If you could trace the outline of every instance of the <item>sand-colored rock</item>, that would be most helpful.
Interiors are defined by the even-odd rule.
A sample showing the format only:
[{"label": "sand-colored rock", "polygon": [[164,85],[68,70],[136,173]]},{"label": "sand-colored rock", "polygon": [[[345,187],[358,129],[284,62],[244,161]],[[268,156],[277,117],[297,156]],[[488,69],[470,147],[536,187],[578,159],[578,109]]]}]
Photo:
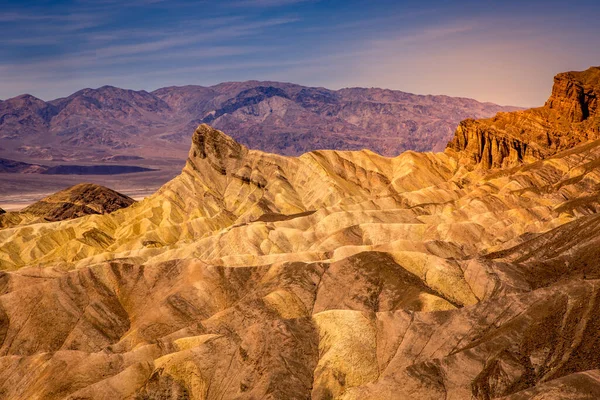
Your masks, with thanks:
[{"label": "sand-colored rock", "polygon": [[[222,133],[202,124],[195,133],[189,158],[183,173],[144,201],[106,216],[90,216],[74,221],[30,225],[0,231],[0,267],[15,268],[32,264],[50,265],[59,262],[70,268],[117,259],[129,259],[135,262],[155,262],[194,257],[216,265],[257,265],[294,260],[302,253],[302,260],[338,260],[363,251],[382,250],[393,253],[421,248],[421,252],[443,257],[462,257],[509,246],[523,234],[545,231],[590,211],[596,203],[576,205],[591,194],[600,177],[590,162],[600,151],[596,146],[588,146],[573,154],[565,154],[507,173],[484,174],[462,170],[453,159],[444,154],[405,153],[395,158],[385,158],[369,151],[353,152],[319,151],[292,158],[249,150]],[[439,270],[432,269],[427,279],[434,283]]]},{"label": "sand-colored rock", "polygon": [[600,297],[599,241],[600,141],[587,143],[534,162],[503,170],[469,169],[450,154],[406,153],[390,159],[366,150],[358,152],[316,151],[297,157],[285,157],[248,149],[221,132],[201,124],[194,133],[187,163],[181,174],[145,200],[108,214],[17,226],[0,230],[0,396],[7,399],[176,399],[391,399],[592,398],[598,392]]}]

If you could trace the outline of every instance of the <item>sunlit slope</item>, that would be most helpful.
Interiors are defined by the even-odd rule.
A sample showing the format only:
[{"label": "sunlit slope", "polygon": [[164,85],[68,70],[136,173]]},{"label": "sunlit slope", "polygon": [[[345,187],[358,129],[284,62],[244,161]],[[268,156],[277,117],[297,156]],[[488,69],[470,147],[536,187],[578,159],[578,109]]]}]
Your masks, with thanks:
[{"label": "sunlit slope", "polygon": [[523,234],[541,232],[565,222],[577,215],[595,210],[596,203],[584,199],[594,195],[595,186],[600,179],[595,163],[600,152],[594,143],[534,164],[501,172],[468,172],[445,154],[407,152],[395,158],[385,158],[366,150],[359,152],[317,151],[293,158],[249,150],[222,133],[202,124],[194,134],[188,161],[182,173],[146,200],[110,215],[84,217],[74,220],[17,227],[0,231],[0,266],[5,269],[58,263],[67,268],[114,259],[130,259],[138,263],[184,258],[196,258],[222,265],[257,265],[279,261],[336,260],[364,250],[398,251],[415,250],[445,256],[461,256],[506,246]]},{"label": "sunlit slope", "polygon": [[[461,270],[481,297],[474,305],[463,307],[461,298],[433,290],[386,253],[363,252],[337,262],[291,262],[260,266],[228,268],[191,260],[144,265],[113,262],[62,273],[52,269],[29,268],[7,275],[0,300],[1,324],[0,391],[6,399],[118,398],[128,399],[151,398],[228,399],[238,398],[313,399],[492,398],[510,394],[522,399],[534,392],[551,399],[580,398],[599,392],[597,355],[600,285],[596,278],[584,279],[568,273],[540,280],[535,265],[545,258],[535,255],[541,241],[557,252],[555,244],[591,223],[597,225],[597,217],[581,225],[562,227],[510,251],[483,259],[471,259],[444,266]],[[588,245],[575,246],[572,253],[558,252],[576,271],[582,269],[579,253],[595,249],[589,229],[584,237]],[[518,253],[527,264],[508,263]],[[597,268],[586,267],[587,274],[597,274]]]},{"label": "sunlit slope", "polygon": [[0,397],[8,399],[38,398],[49,399],[160,399],[167,398],[222,399],[244,398],[303,399],[492,398],[511,395],[516,399],[535,395],[574,399],[600,391],[597,354],[600,288],[597,270],[600,144],[594,141],[538,162],[503,170],[469,170],[448,154],[408,153],[389,159],[366,150],[358,152],[316,151],[294,158],[249,150],[221,132],[202,124],[194,134],[188,160],[183,172],[148,199],[107,215],[92,215],[58,222],[30,223],[0,230]]}]

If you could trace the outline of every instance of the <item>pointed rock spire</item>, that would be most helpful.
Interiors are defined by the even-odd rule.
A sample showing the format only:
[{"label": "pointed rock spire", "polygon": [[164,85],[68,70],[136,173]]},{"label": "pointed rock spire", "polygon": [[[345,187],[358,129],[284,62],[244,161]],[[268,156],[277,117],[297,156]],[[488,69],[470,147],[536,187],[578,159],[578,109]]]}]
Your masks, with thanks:
[{"label": "pointed rock spire", "polygon": [[224,175],[227,171],[227,166],[234,160],[242,160],[248,152],[247,148],[237,142],[232,138],[220,131],[213,128],[206,124],[201,124],[196,130],[192,138],[192,145],[189,154],[189,160],[197,167],[198,160],[205,160],[215,169]]}]

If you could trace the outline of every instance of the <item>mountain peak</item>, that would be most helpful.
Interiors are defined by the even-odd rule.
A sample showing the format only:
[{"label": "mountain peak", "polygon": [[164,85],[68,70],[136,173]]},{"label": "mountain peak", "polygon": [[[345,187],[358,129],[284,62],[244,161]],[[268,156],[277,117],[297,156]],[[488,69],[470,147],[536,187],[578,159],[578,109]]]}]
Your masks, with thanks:
[{"label": "mountain peak", "polygon": [[200,124],[194,132],[192,139],[192,145],[189,154],[188,161],[195,165],[198,160],[206,160],[211,166],[222,174],[226,174],[229,161],[242,159],[247,153],[248,149],[234,140],[234,139],[222,132],[213,128],[207,124]]},{"label": "mountain peak", "polygon": [[5,100],[7,102],[22,103],[39,105],[42,106],[46,104],[44,101],[30,94],[23,94],[18,96]]}]

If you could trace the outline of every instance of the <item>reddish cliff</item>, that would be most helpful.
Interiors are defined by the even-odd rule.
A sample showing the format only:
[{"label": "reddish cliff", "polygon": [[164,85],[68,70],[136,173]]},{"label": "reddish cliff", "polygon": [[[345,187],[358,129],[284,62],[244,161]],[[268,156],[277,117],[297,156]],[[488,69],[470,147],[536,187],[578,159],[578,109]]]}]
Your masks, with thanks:
[{"label": "reddish cliff", "polygon": [[600,113],[598,109],[598,98],[600,94],[600,67],[593,67],[585,71],[560,73],[555,78],[551,96],[543,107],[520,111],[498,114],[493,118],[478,120],[466,120],[460,123],[451,142],[447,145],[447,152],[455,155],[468,165],[486,168],[504,167],[544,158],[587,141],[600,138]]}]

